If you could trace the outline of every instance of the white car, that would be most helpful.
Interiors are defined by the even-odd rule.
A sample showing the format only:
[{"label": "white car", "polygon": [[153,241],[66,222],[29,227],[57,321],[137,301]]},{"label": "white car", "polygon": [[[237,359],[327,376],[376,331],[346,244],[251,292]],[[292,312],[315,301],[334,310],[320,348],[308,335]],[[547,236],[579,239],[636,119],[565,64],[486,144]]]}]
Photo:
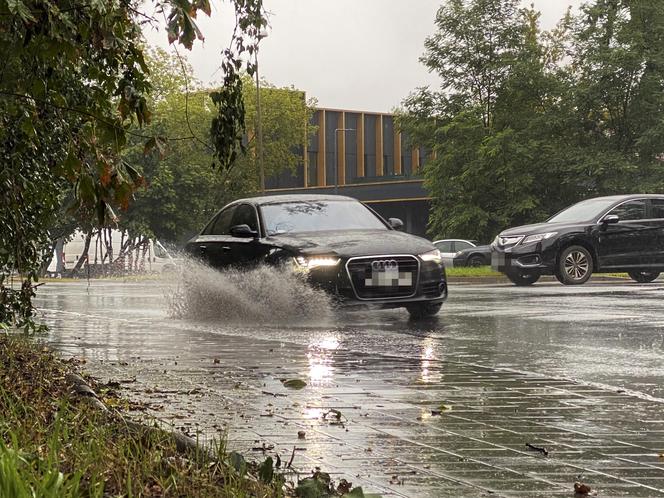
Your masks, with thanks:
[{"label": "white car", "polygon": [[454,258],[457,252],[477,246],[477,241],[460,239],[443,239],[432,242],[438,248],[441,253],[444,265],[449,268],[454,266]]}]

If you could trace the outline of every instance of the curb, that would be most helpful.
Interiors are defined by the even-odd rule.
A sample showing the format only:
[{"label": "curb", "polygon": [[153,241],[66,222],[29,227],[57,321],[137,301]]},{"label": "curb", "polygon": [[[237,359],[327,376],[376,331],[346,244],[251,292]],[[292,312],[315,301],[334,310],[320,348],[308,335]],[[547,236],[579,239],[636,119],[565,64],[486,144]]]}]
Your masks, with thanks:
[{"label": "curb", "polygon": [[[212,449],[201,446],[197,441],[190,437],[175,430],[171,431],[156,427],[151,427],[141,423],[128,420],[120,413],[115,410],[113,412],[121,418],[128,428],[137,433],[150,433],[158,435],[166,435],[174,442],[178,452],[184,454],[202,452],[208,452],[209,457],[213,459],[215,455]],[[90,386],[84,378],[74,372],[69,372],[66,376],[66,381],[70,388],[71,393],[83,399],[101,412],[109,414],[111,413],[106,405],[101,401],[96,393]]]},{"label": "curb", "polygon": [[[473,284],[480,285],[503,284],[512,284],[510,280],[507,277],[501,276],[460,277],[448,276],[447,279],[448,284]],[[612,282],[635,283],[627,277],[621,277],[597,275],[591,277],[588,283],[597,282]],[[540,278],[539,282],[549,282],[558,283],[558,280],[554,276],[545,275]]]}]

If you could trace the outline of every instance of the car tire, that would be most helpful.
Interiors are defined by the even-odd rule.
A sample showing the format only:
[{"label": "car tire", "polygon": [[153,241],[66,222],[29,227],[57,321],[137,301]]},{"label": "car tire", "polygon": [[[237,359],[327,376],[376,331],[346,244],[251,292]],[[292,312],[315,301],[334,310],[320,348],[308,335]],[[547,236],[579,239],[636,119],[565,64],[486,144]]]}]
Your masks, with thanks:
[{"label": "car tire", "polygon": [[660,274],[660,272],[640,271],[631,271],[627,273],[633,280],[639,283],[649,283],[655,280]]},{"label": "car tire", "polygon": [[592,256],[588,250],[582,246],[575,245],[567,247],[559,254],[555,276],[563,285],[581,285],[588,281],[593,272],[593,261]]},{"label": "car tire", "polygon": [[536,272],[530,272],[522,270],[518,271],[511,271],[506,274],[507,278],[514,284],[517,286],[528,286],[533,284],[539,280],[540,274]]},{"label": "car tire", "polygon": [[479,255],[473,255],[468,259],[467,264],[468,267],[477,267],[482,266],[486,264],[483,257]]},{"label": "car tire", "polygon": [[442,303],[422,303],[410,305],[406,307],[412,319],[421,319],[434,316],[439,312],[442,306]]}]

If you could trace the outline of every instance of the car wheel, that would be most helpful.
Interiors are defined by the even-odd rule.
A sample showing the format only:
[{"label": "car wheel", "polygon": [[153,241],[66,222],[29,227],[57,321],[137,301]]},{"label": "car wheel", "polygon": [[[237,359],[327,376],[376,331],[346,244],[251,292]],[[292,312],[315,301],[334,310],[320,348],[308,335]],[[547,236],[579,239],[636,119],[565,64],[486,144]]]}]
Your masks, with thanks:
[{"label": "car wheel", "polygon": [[473,255],[475,256],[470,257],[468,261],[467,266],[472,267],[477,267],[485,265],[484,259],[483,257],[478,255]]},{"label": "car wheel", "polygon": [[639,283],[648,283],[654,281],[660,274],[660,272],[638,271],[632,271],[628,272],[629,276],[635,281]]},{"label": "car wheel", "polygon": [[540,274],[536,272],[530,272],[523,270],[519,271],[511,271],[505,274],[511,282],[518,286],[526,286],[531,285],[538,281],[540,277]]},{"label": "car wheel", "polygon": [[420,304],[416,304],[410,305],[406,307],[412,319],[420,319],[433,316],[437,314],[440,310],[442,306],[442,303],[433,304],[431,303],[422,303]]},{"label": "car wheel", "polygon": [[589,251],[585,248],[581,246],[570,246],[562,251],[559,256],[557,266],[556,277],[563,285],[578,285],[583,284],[591,277],[593,270],[593,260]]}]

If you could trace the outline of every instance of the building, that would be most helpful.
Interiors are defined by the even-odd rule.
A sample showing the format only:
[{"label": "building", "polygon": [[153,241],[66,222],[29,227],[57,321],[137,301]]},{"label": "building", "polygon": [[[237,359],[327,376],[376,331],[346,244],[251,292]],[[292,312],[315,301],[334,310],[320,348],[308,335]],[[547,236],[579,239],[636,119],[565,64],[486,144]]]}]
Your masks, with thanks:
[{"label": "building", "polygon": [[296,172],[286,171],[275,177],[266,179],[266,192],[274,194],[283,193],[316,193],[327,194],[336,193],[356,198],[369,205],[385,218],[396,217],[403,220],[407,232],[423,236],[426,232],[430,202],[430,197],[423,187],[421,170],[428,153],[422,148],[409,148],[401,133],[395,129],[393,115],[387,114],[320,108],[315,111],[312,121],[317,130],[303,151],[303,160]]}]

